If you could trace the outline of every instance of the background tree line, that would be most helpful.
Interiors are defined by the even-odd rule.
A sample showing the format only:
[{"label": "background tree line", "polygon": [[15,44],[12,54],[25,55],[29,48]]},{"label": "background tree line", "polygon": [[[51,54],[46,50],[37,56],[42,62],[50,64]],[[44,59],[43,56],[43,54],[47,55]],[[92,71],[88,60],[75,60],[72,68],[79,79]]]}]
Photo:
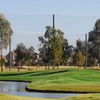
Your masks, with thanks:
[{"label": "background tree line", "polygon": [[[37,54],[34,50],[34,47],[32,46],[28,48],[27,49],[23,43],[18,44],[15,50],[14,51],[16,55],[15,56],[15,64],[13,65],[19,66],[28,65],[26,66],[38,65],[53,66],[54,69],[55,65],[57,67],[60,65],[65,65],[82,66],[86,66],[86,59],[87,61],[87,66],[95,66],[100,65],[100,20],[97,20],[94,26],[93,30],[88,33],[88,39],[86,42],[85,40],[83,41],[79,39],[76,41],[76,45],[75,47],[69,44],[67,39],[65,38],[64,37],[64,32],[63,32],[59,29],[57,29],[51,26],[47,26],[44,35],[39,37],[40,45],[39,51]],[[7,48],[7,47],[11,41],[9,39],[11,38],[8,38],[12,35],[13,31],[12,30],[9,22],[4,16],[0,15],[0,42],[1,60],[0,58],[1,66],[3,61],[2,54],[2,52],[3,48]],[[9,64],[9,59],[10,51],[6,57],[7,60],[6,64],[10,65]]]},{"label": "background tree line", "polygon": [[[76,47],[69,45],[67,39],[64,38],[64,34],[61,30],[57,29],[53,29],[51,26],[47,26],[46,29],[46,31],[44,35],[39,37],[39,41],[41,42],[41,47],[39,48],[39,52],[38,54],[41,60],[38,60],[39,61],[38,64],[47,66],[52,65],[52,66],[65,65],[70,65],[85,66],[85,60],[86,56],[87,56],[88,56],[88,62],[88,66],[94,66],[98,64],[99,64],[99,46],[99,39],[97,40],[98,39],[91,40],[92,37],[91,32],[94,32],[94,36],[99,37],[99,32],[97,35],[95,34],[96,30],[94,31],[89,32],[88,44],[88,54],[89,55],[86,55],[86,50],[85,52],[86,46],[85,41],[81,41],[79,38],[76,42]],[[33,65],[34,61],[33,63],[34,60],[37,61],[37,57],[37,53],[34,52],[34,48],[32,47],[31,46],[28,50],[23,43],[22,45],[22,43],[18,45],[15,51],[16,51],[17,55],[16,57],[16,61],[17,65],[21,65],[25,64],[26,65]],[[30,51],[31,49],[31,53]]]}]

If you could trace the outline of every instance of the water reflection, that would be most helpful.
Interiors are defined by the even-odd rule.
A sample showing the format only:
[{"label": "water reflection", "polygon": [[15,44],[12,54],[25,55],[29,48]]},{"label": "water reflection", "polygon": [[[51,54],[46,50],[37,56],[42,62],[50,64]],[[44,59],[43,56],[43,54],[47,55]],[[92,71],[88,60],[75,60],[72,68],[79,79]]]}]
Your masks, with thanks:
[{"label": "water reflection", "polygon": [[25,91],[25,85],[28,83],[24,82],[8,82],[0,81],[0,91],[3,92],[12,92],[17,91],[15,92]]}]

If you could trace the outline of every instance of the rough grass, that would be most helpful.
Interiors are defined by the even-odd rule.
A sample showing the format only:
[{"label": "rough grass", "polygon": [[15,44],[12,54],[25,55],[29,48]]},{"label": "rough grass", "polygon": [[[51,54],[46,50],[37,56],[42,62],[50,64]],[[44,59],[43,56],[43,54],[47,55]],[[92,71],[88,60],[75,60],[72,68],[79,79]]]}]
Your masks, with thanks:
[{"label": "rough grass", "polygon": [[60,100],[100,100],[100,94],[81,94],[83,95],[74,96],[69,98],[59,99]]},{"label": "rough grass", "polygon": [[0,100],[100,100],[100,94],[84,94],[71,97],[67,98],[57,99],[51,99],[37,98],[24,97],[18,96],[14,96],[10,95],[0,94]]},{"label": "rough grass", "polygon": [[[51,100],[51,99],[44,99],[44,98],[30,98],[30,97],[20,97],[20,96],[5,95],[5,94],[0,94],[0,100]],[[53,99],[52,100],[53,100]]]}]

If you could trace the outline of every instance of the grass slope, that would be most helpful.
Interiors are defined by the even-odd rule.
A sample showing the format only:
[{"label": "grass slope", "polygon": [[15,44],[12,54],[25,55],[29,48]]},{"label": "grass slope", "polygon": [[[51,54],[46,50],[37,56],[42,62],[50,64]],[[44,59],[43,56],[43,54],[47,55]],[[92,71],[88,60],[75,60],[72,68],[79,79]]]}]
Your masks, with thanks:
[{"label": "grass slope", "polygon": [[42,90],[62,91],[73,92],[100,92],[100,70],[83,69],[76,69],[72,68],[74,69],[63,69],[53,70],[39,71],[23,72],[1,72],[0,75],[0,80],[17,80],[26,81],[30,81],[32,82],[27,85],[27,88],[31,89]]}]

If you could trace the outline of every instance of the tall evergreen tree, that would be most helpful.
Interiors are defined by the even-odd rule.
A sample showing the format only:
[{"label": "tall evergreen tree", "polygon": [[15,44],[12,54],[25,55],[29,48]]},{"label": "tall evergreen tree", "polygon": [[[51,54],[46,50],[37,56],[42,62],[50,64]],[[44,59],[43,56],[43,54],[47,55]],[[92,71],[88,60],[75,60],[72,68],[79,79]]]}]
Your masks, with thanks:
[{"label": "tall evergreen tree", "polygon": [[88,61],[89,59],[88,64],[89,66],[93,65],[94,66],[98,64],[100,65],[100,19],[96,21],[95,26],[93,30],[89,32],[89,39],[88,40],[89,44],[88,57]]}]

